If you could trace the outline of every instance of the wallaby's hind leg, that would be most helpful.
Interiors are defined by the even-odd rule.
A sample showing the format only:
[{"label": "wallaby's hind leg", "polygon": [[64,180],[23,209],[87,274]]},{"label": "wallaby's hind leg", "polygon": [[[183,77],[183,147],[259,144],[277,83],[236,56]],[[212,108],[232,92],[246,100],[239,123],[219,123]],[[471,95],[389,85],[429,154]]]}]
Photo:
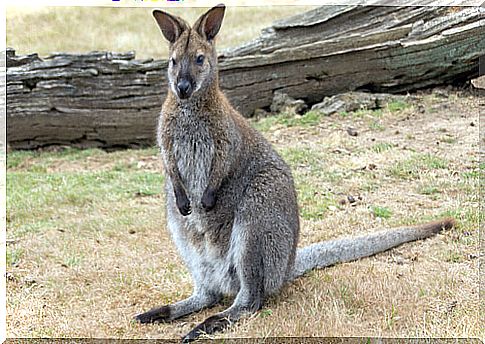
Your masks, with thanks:
[{"label": "wallaby's hind leg", "polygon": [[[245,315],[253,313],[260,309],[266,296],[278,290],[286,279],[287,273],[292,269],[298,230],[298,221],[291,218],[297,218],[296,197],[288,188],[292,181],[280,171],[273,171],[270,168],[254,177],[237,209],[231,240],[231,252],[240,287],[233,304],[227,309],[222,312],[208,318],[185,336],[184,342],[194,340],[203,333],[212,334],[222,330]],[[268,192],[264,194],[260,193],[262,186],[266,187]],[[275,202],[282,198],[287,202]],[[278,242],[274,240],[280,238]]]},{"label": "wallaby's hind leg", "polygon": [[262,297],[256,297],[253,301],[247,302],[238,302],[236,296],[236,300],[231,307],[206,319],[205,321],[198,325],[183,338],[183,342],[189,342],[196,339],[203,334],[213,334],[217,332],[222,331],[241,318],[246,315],[254,313],[262,307],[263,301]]},{"label": "wallaby's hind leg", "polygon": [[188,298],[172,304],[154,308],[144,313],[135,316],[135,320],[141,323],[150,323],[171,321],[189,314],[214,305],[221,300],[221,295],[217,295],[213,293],[201,292],[194,292],[194,294]]},{"label": "wallaby's hind leg", "polygon": [[251,314],[257,311],[262,307],[264,294],[263,260],[256,256],[261,255],[261,251],[258,252],[255,245],[251,245],[253,249],[245,252],[244,255],[252,255],[253,263],[259,262],[259,265],[238,265],[237,270],[241,283],[240,289],[231,307],[215,315],[208,318],[188,333],[183,339],[185,343],[196,339],[203,334],[212,334],[223,330],[231,324],[237,321],[243,316],[247,314]]}]

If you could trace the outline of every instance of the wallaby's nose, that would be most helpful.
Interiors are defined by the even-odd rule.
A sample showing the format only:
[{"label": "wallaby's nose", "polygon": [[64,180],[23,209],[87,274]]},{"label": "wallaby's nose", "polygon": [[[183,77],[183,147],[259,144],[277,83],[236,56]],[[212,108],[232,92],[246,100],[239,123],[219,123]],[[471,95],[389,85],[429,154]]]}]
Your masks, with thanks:
[{"label": "wallaby's nose", "polygon": [[182,98],[186,98],[186,97],[190,96],[191,89],[191,85],[189,81],[185,79],[181,79],[177,84],[177,87],[179,92],[179,96]]}]

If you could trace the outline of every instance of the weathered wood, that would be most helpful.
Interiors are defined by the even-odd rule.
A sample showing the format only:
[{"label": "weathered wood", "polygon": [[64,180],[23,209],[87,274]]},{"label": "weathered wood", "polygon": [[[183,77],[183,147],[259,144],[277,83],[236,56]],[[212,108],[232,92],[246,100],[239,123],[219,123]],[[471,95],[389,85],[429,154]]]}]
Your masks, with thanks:
[{"label": "weathered wood", "polygon": [[226,92],[246,114],[258,107],[265,107],[270,103],[275,89],[313,104],[326,96],[353,90],[364,90],[393,93],[410,91],[429,86],[463,81],[478,76],[478,57],[485,52],[483,8],[413,7],[398,8],[388,7],[333,6],[320,8],[276,23],[264,31],[260,38],[246,45],[224,53],[220,60],[222,83],[229,88]]},{"label": "weathered wood", "polygon": [[[305,100],[309,105],[321,101],[323,97],[348,91],[361,90],[395,93],[410,91],[430,86],[464,81],[478,76],[478,58],[485,53],[485,30],[484,9],[479,7],[409,7],[325,6],[275,23],[263,31],[258,39],[231,50],[227,50],[220,55],[220,72],[222,88],[238,110],[249,116],[258,108],[269,108],[276,90],[294,98]],[[95,52],[84,54],[55,53],[42,61],[36,54],[16,56],[13,50],[7,50],[7,137],[10,148],[29,149],[53,144],[104,147],[146,146],[154,143],[156,121],[166,90],[166,61],[136,60],[134,52],[123,53]]]}]

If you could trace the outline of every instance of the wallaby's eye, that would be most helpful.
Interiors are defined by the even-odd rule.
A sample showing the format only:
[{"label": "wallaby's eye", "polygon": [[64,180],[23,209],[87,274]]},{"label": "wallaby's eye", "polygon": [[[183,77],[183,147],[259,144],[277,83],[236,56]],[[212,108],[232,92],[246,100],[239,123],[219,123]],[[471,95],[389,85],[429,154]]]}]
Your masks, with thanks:
[{"label": "wallaby's eye", "polygon": [[196,59],[196,62],[198,65],[202,65],[204,61],[204,55],[198,55]]},{"label": "wallaby's eye", "polygon": [[174,67],[176,64],[177,64],[174,58],[172,58],[174,57],[170,58],[170,61]]}]

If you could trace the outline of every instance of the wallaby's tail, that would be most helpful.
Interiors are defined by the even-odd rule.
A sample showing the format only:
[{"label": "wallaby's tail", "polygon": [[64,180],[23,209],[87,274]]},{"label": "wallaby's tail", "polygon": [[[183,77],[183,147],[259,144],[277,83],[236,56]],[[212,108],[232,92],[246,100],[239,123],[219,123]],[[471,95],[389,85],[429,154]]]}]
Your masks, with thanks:
[{"label": "wallaby's tail", "polygon": [[306,272],[313,269],[327,267],[338,263],[347,262],[355,260],[382,252],[404,243],[429,237],[443,230],[452,228],[455,224],[454,218],[447,218],[442,220],[412,227],[403,227],[390,230],[384,230],[358,237],[352,238],[346,238],[316,243],[306,247],[297,250],[294,269],[290,279],[290,281],[302,275]]}]

